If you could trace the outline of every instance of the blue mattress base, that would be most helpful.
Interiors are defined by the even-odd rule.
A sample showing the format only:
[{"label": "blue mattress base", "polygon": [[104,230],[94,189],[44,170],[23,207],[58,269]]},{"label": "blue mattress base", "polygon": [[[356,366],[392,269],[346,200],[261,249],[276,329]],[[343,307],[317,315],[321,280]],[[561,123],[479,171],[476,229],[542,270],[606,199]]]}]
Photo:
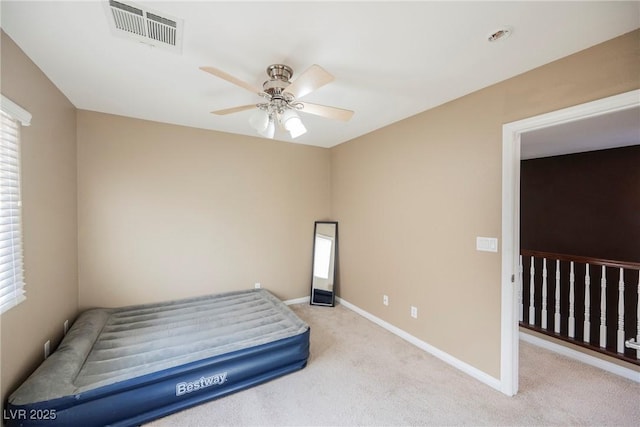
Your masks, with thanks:
[{"label": "blue mattress base", "polygon": [[134,426],[239,391],[304,368],[308,360],[310,328],[304,333],[269,343],[220,355],[102,387],[79,394],[26,405],[8,405],[5,415],[8,427],[19,426]]}]

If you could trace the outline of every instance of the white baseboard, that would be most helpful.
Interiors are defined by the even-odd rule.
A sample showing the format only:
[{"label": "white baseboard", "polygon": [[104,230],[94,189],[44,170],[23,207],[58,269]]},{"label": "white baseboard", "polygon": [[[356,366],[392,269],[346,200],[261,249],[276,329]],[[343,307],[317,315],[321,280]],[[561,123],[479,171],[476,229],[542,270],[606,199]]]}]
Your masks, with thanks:
[{"label": "white baseboard", "polygon": [[448,364],[458,369],[485,384],[499,391],[502,391],[500,380],[495,378],[480,370],[423,341],[415,337],[385,321],[369,313],[339,297],[336,297],[336,301],[351,310],[373,322],[387,330]]},{"label": "white baseboard", "polygon": [[536,336],[521,331],[519,335],[521,340],[537,346],[571,358],[583,363],[596,367],[631,380],[640,383],[640,372],[624,367],[570,348]]},{"label": "white baseboard", "polygon": [[304,303],[309,303],[310,299],[310,296],[305,296],[307,297],[296,298],[298,299],[292,299],[284,301],[283,302],[287,305],[299,304]]},{"label": "white baseboard", "polygon": [[[403,339],[485,384],[501,392],[501,381],[433,346],[417,338],[339,297],[336,297],[336,302],[364,317]],[[640,383],[640,372],[609,362],[535,336],[520,331],[519,335],[521,340],[577,360],[581,362],[604,370],[631,380]],[[309,303],[310,296],[283,301],[288,305]]]}]

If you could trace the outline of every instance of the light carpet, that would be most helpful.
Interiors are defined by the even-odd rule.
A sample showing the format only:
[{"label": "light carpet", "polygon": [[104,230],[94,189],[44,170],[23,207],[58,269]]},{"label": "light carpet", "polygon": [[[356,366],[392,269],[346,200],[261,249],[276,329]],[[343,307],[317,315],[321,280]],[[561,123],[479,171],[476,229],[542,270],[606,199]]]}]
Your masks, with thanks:
[{"label": "light carpet", "polygon": [[161,427],[178,426],[402,426],[453,425],[621,426],[640,426],[640,384],[526,343],[520,342],[520,392],[514,397],[508,397],[452,367],[339,304],[333,308],[299,304],[290,307],[311,326],[311,353],[308,366],[302,370],[238,393],[153,421],[149,426]]}]

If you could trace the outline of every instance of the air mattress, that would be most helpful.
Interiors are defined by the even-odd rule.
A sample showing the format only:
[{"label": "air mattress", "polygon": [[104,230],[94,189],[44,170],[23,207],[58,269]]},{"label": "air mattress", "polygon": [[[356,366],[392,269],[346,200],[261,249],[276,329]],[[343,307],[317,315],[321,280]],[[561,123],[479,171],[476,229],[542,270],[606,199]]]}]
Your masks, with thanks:
[{"label": "air mattress", "polygon": [[136,425],[264,382],[302,368],[306,365],[309,353],[309,327],[283,303],[263,288],[201,297],[163,303],[108,309],[91,309],[80,315],[55,352],[11,395],[4,415],[8,426],[72,426]]}]

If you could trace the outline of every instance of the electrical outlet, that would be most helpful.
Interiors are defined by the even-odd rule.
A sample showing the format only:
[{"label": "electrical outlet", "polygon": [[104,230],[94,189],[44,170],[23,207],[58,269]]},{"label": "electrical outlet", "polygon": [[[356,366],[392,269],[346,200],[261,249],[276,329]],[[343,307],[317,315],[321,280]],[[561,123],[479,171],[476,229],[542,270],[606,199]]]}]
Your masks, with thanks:
[{"label": "electrical outlet", "polygon": [[254,286],[255,289],[257,289],[261,288],[261,283],[257,282],[256,282]]},{"label": "electrical outlet", "polygon": [[67,320],[66,319],[63,325],[64,331],[64,335],[66,335],[68,331],[69,327],[69,321]]},{"label": "electrical outlet", "polygon": [[389,304],[389,297],[387,295],[383,295],[383,304],[386,306],[390,305]]},{"label": "electrical outlet", "polygon": [[50,353],[50,340],[47,340],[44,345],[44,358],[46,359],[49,357]]},{"label": "electrical outlet", "polygon": [[411,317],[416,318],[418,317],[418,311],[417,307],[413,306],[411,306],[411,312],[410,310]]}]

